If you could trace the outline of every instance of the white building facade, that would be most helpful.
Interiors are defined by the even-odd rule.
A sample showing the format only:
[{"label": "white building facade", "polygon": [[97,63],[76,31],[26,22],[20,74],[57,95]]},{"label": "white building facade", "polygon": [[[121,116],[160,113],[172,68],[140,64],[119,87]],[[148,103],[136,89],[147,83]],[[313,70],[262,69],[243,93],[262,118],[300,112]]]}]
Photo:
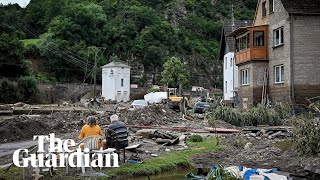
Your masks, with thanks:
[{"label": "white building facade", "polygon": [[224,23],[221,35],[220,48],[219,56],[219,60],[221,60],[223,65],[223,85],[224,97],[224,101],[228,102],[228,101],[232,103],[235,107],[237,106],[238,92],[239,85],[238,78],[238,66],[236,66],[235,61],[235,54],[236,50],[235,39],[231,36],[230,35],[234,30],[240,27],[244,27],[251,26],[252,22],[250,21],[241,21],[229,20],[225,20]]},{"label": "white building facade", "polygon": [[130,100],[130,68],[128,65],[118,62],[114,62],[116,61],[110,63],[103,66],[102,67],[102,97],[106,100],[110,100],[120,102],[126,102]]},{"label": "white building facade", "polygon": [[228,53],[224,55],[223,67],[224,81],[224,100],[227,101],[231,101],[234,96],[236,96],[236,92],[238,88],[238,68],[235,64],[235,56],[234,58],[235,53],[233,52],[228,52]]}]

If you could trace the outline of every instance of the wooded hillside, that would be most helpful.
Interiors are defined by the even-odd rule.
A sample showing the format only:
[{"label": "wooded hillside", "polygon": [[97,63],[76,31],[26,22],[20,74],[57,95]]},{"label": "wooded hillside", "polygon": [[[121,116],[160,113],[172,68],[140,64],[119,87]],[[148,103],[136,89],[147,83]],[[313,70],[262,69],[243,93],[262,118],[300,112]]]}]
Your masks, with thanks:
[{"label": "wooded hillside", "polygon": [[[42,81],[81,82],[90,82],[95,53],[97,51],[98,67],[114,59],[118,59],[127,63],[134,68],[132,83],[144,84],[150,80],[155,84],[159,84],[164,62],[170,57],[175,56],[181,59],[188,66],[190,73],[190,80],[192,85],[222,86],[221,64],[217,59],[220,37],[223,19],[231,19],[231,6],[232,0],[107,0],[32,0],[24,10],[17,5],[0,6],[1,29],[0,42],[0,59],[1,63],[0,68],[5,68],[11,64],[20,65],[18,70],[13,68],[19,75],[32,74]],[[257,0],[234,0],[235,20],[252,20]],[[91,46],[104,47],[98,51]],[[1,76],[5,76],[7,72],[1,71]],[[29,59],[33,62],[32,68]]]}]

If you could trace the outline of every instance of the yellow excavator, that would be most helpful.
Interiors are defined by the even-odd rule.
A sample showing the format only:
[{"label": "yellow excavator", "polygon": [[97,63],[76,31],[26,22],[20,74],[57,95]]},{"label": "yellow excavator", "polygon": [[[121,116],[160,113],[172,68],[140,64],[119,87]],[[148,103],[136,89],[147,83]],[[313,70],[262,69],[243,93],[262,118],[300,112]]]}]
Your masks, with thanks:
[{"label": "yellow excavator", "polygon": [[172,109],[182,111],[182,109],[188,107],[188,99],[187,97],[177,96],[177,88],[169,88],[167,89],[168,95],[168,99],[167,104],[168,102],[168,107]]}]

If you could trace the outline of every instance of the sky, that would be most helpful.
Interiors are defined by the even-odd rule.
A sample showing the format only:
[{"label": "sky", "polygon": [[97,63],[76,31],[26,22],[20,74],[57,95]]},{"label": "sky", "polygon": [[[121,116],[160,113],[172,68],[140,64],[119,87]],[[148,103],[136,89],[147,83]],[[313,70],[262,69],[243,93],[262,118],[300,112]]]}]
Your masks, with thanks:
[{"label": "sky", "polygon": [[18,3],[21,7],[25,7],[30,1],[31,0],[0,0],[0,4],[6,5],[10,3],[13,4]]}]

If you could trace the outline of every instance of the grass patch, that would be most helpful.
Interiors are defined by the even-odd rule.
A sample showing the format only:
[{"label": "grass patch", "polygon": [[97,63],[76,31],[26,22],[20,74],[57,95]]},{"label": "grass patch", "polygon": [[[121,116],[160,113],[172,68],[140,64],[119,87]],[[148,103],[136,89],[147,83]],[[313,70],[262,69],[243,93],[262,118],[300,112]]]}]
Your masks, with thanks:
[{"label": "grass patch", "polygon": [[19,40],[23,43],[24,47],[26,47],[30,45],[37,45],[40,39],[26,39],[24,40]]},{"label": "grass patch", "polygon": [[[115,177],[123,176],[128,178],[141,175],[152,175],[157,174],[175,169],[179,166],[186,167],[190,167],[191,163],[189,157],[191,155],[200,153],[213,151],[218,149],[216,141],[214,138],[208,138],[201,142],[195,142],[187,141],[187,145],[192,148],[190,150],[180,151],[165,153],[156,158],[149,160],[144,161],[144,163],[140,164],[125,165],[119,168],[115,168],[111,169],[106,172],[111,179]],[[102,179],[108,179],[107,177]]]},{"label": "grass patch", "polygon": [[17,167],[11,167],[9,171],[5,171],[4,169],[0,169],[0,179],[10,180],[11,179],[23,179],[22,169]]},{"label": "grass patch", "polygon": [[[187,141],[187,145],[192,148],[190,150],[170,152],[165,153],[157,157],[150,160],[147,160],[140,164],[125,165],[118,168],[111,168],[106,170],[106,174],[108,175],[110,179],[114,179],[116,177],[123,177],[123,179],[146,174],[151,175],[158,174],[164,172],[173,170],[179,167],[191,167],[191,162],[189,158],[190,155],[218,150],[217,143],[216,139],[212,138],[207,138],[200,142],[192,142],[189,140]],[[22,168],[15,167],[11,167],[9,171],[5,171],[2,169],[0,169],[0,179],[22,179]],[[41,173],[45,175],[44,179],[52,180],[69,179],[67,180],[82,179],[87,179],[83,177],[68,175],[67,177],[65,174],[65,169],[61,168],[58,168],[58,171],[55,171],[55,176],[51,177],[46,173]],[[102,179],[108,179],[108,177],[102,177]]]}]

